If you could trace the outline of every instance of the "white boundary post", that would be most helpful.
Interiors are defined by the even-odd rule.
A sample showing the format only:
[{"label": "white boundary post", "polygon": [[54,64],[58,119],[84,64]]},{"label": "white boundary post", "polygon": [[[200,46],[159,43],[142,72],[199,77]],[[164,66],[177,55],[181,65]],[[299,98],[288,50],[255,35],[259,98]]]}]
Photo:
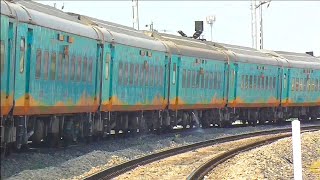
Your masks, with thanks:
[{"label": "white boundary post", "polygon": [[294,180],[302,180],[302,169],[301,152],[301,143],[300,126],[300,121],[298,120],[293,120],[292,123],[292,139],[293,155],[294,173]]}]

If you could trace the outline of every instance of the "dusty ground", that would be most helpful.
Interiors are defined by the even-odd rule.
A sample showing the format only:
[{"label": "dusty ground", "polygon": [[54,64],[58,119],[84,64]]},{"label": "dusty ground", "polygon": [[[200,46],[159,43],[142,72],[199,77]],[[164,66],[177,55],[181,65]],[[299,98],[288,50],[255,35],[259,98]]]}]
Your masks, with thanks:
[{"label": "dusty ground", "polygon": [[[214,169],[206,178],[207,179],[231,180],[234,179],[240,180],[245,179],[266,179],[270,180],[277,179],[293,179],[292,143],[291,138],[286,138],[265,146],[240,154]],[[302,134],[302,151],[303,173],[303,180],[320,180],[320,131],[314,132],[306,133]]]},{"label": "dusty ground", "polygon": [[[204,148],[199,149],[191,152],[187,152],[179,155],[170,157],[147,165],[139,167],[120,176],[116,178],[120,180],[131,179],[129,180],[135,179],[139,180],[144,179],[186,179],[191,172],[210,159],[222,153],[234,148],[259,140],[265,139],[266,136],[262,137],[258,137],[237,141],[225,143]],[[270,135],[266,137],[271,137],[275,135]]]}]

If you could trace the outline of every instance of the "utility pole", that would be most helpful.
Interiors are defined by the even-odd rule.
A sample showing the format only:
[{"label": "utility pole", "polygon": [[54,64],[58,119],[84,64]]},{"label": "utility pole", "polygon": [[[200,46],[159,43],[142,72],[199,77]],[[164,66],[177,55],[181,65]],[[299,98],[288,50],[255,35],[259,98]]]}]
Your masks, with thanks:
[{"label": "utility pole", "polygon": [[260,25],[259,31],[260,29],[259,38],[259,49],[263,49],[263,5],[267,3],[268,3],[267,8],[269,7],[271,0],[260,0],[258,5],[256,4],[256,0],[252,0],[251,3],[251,7],[252,13],[251,11],[251,16],[252,24],[251,22],[252,28],[252,47],[257,49],[257,23],[256,12],[259,7],[259,13],[260,21],[259,25]]},{"label": "utility pole", "polygon": [[251,32],[252,44],[252,48],[258,49],[257,44],[257,20],[256,7],[257,5],[256,0],[251,0]]},{"label": "utility pole", "polygon": [[138,0],[132,0],[132,4],[133,20],[133,28],[134,28],[139,30],[139,15],[138,8],[139,10],[138,5]]}]

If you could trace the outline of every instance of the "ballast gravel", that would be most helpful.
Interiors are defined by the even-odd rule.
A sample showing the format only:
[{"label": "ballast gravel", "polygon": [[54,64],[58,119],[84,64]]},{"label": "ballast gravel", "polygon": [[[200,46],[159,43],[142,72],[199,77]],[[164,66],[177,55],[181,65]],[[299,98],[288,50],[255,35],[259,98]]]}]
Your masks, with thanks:
[{"label": "ballast gravel", "polygon": [[[53,179],[77,179],[85,177],[95,172],[124,162],[130,160],[165,149],[181,146],[206,140],[246,133],[290,127],[290,125],[277,126],[273,125],[263,125],[254,127],[220,128],[198,129],[161,135],[149,134],[126,138],[119,138],[91,143],[91,144],[85,146],[73,147],[48,153],[30,153],[11,154],[8,158],[1,160],[1,179],[44,179],[48,180]],[[319,121],[303,126],[320,125]]]},{"label": "ballast gravel", "polygon": [[[268,145],[257,148],[250,151],[239,154],[233,158],[218,166],[206,176],[207,180],[211,179],[228,180],[263,179],[271,180],[294,179],[293,170],[292,143],[292,138],[284,138]],[[320,130],[315,132],[311,132],[303,133],[301,138],[302,164],[303,171],[302,172],[304,180],[320,180]]]}]

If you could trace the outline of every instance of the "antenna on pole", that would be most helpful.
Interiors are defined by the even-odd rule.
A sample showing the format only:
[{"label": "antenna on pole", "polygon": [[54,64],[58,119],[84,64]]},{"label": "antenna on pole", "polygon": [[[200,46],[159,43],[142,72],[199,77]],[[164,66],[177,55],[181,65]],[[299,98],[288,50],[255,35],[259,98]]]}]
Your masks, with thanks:
[{"label": "antenna on pole", "polygon": [[214,15],[209,15],[211,16],[207,16],[206,19],[207,24],[209,24],[211,28],[211,41],[213,41],[213,37],[212,32],[213,25],[216,20],[216,16]]}]

